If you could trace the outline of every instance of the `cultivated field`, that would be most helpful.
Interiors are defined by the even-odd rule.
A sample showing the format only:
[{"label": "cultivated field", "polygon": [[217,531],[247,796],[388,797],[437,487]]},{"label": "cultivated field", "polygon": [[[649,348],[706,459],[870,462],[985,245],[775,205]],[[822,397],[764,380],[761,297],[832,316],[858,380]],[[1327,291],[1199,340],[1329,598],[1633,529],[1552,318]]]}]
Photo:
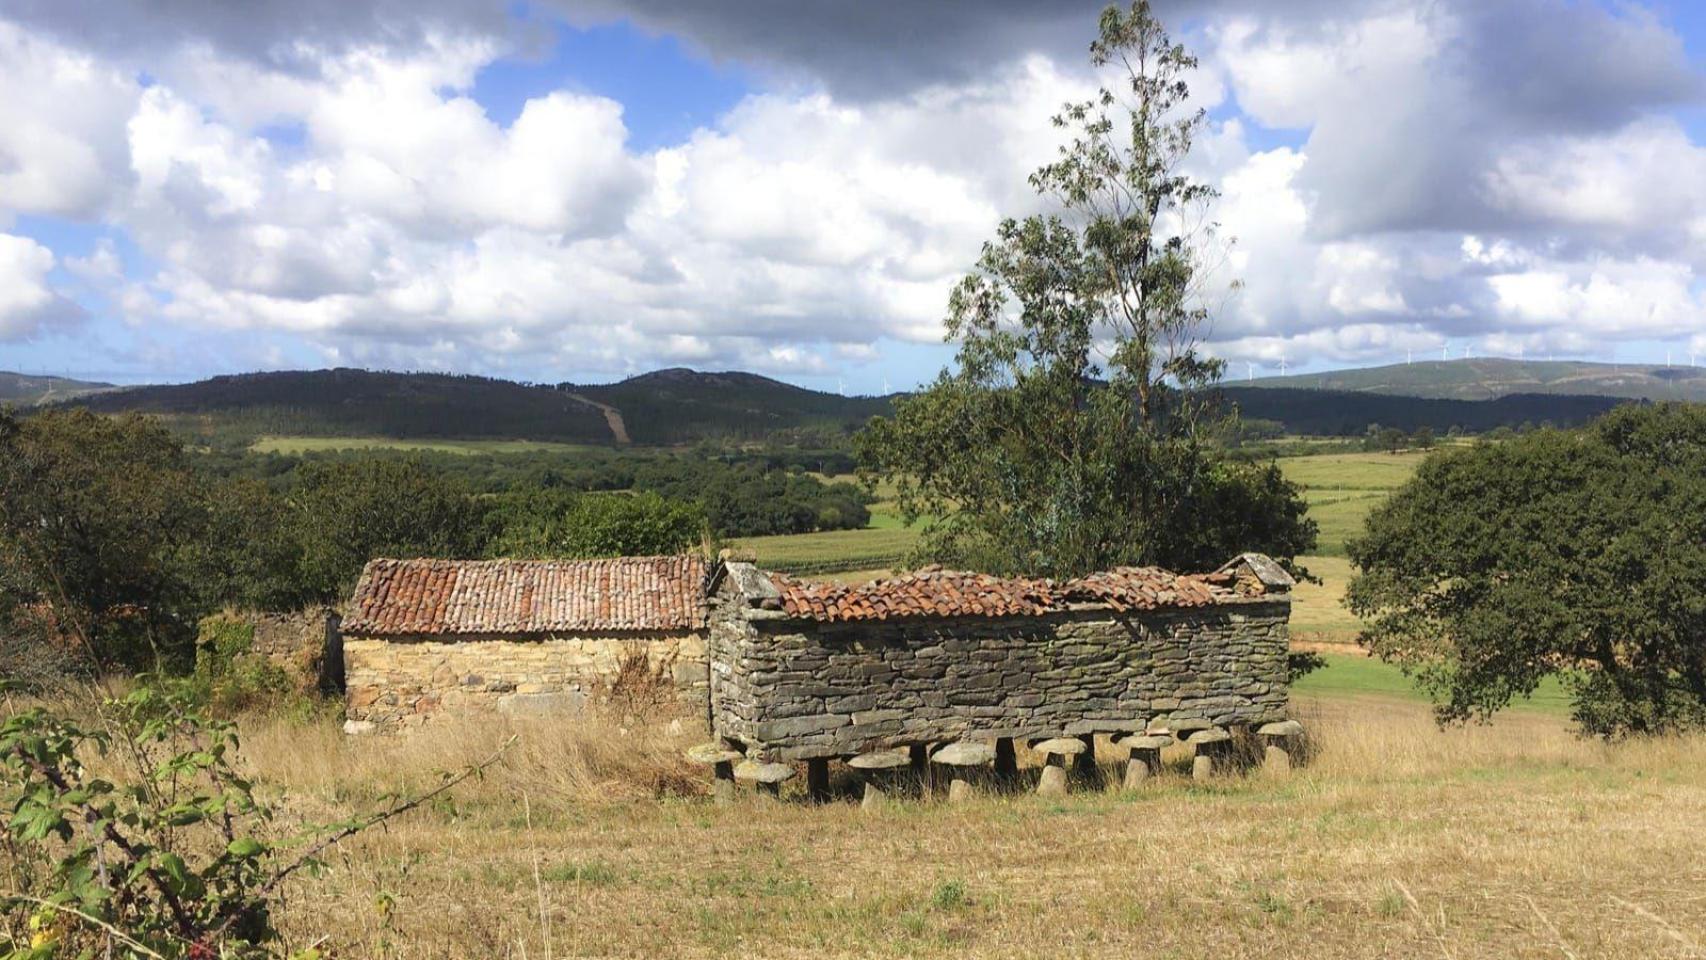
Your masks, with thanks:
[{"label": "cultivated field", "polygon": [[[298,890],[280,919],[298,946],[330,933],[342,956],[413,958],[522,957],[1282,957],[1603,958],[1700,957],[1706,939],[1706,743],[1696,739],[1609,746],[1568,736],[1556,715],[1524,711],[1488,727],[1438,732],[1421,706],[1384,696],[1300,695],[1299,713],[1318,737],[1319,755],[1289,778],[1229,777],[1199,787],[1176,769],[1137,796],[1090,790],[1056,802],[1025,794],[956,804],[911,801],[868,815],[849,800],[815,808],[798,799],[718,808],[699,796],[704,774],[679,760],[679,749],[703,735],[690,727],[675,735],[597,724],[527,726],[504,766],[450,800],[351,844]],[[480,757],[507,734],[498,728],[435,728],[432,737],[348,741],[334,727],[275,724],[250,730],[246,749],[265,788],[308,819],[334,819],[392,789],[432,784],[437,770]]]},{"label": "cultivated field", "polygon": [[404,452],[436,452],[469,455],[539,452],[572,452],[607,448],[565,443],[522,440],[408,440],[389,438],[330,437],[263,437],[249,446],[251,452],[296,455],[304,453],[351,450],[386,450]]}]

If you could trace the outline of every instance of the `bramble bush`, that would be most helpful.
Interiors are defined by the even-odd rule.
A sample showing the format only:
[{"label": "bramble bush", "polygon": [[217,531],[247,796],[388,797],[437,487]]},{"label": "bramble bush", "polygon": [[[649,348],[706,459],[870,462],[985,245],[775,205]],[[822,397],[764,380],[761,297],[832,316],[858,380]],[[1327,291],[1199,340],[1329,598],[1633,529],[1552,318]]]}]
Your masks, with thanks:
[{"label": "bramble bush", "polygon": [[10,873],[0,903],[0,958],[16,960],[104,956],[140,960],[210,960],[217,958],[318,958],[317,947],[288,953],[273,924],[272,909],[293,874],[319,869],[322,854],[343,839],[414,808],[494,764],[502,751],[482,763],[445,777],[436,788],[413,798],[396,800],[382,811],[289,834],[273,828],[274,813],[232,763],[239,744],[236,725],[213,719],[181,692],[144,685],[123,697],[105,700],[87,723],[38,707],[18,712],[0,724],[0,823]]}]

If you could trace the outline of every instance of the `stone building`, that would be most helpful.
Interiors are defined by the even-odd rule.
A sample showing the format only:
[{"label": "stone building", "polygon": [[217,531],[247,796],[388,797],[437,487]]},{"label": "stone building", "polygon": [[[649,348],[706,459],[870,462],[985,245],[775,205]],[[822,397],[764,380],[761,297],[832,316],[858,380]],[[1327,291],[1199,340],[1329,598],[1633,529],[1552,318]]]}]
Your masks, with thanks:
[{"label": "stone building", "polygon": [[446,713],[572,710],[609,689],[619,676],[636,670],[676,687],[682,697],[703,702],[707,687],[705,562],[695,556],[522,561],[373,560],[363,572],[342,625],[347,731],[358,732],[406,727]]},{"label": "stone building", "polygon": [[1212,574],[1180,575],[1153,568],[1124,568],[1068,581],[1001,578],[935,569],[856,586],[806,582],[758,570],[748,563],[725,563],[712,576],[709,638],[710,708],[717,745],[758,764],[849,757],[902,747],[921,749],[962,740],[1010,747],[1010,743],[1159,731],[1217,739],[1285,720],[1288,706],[1288,630],[1292,578],[1269,558],[1247,553]]}]

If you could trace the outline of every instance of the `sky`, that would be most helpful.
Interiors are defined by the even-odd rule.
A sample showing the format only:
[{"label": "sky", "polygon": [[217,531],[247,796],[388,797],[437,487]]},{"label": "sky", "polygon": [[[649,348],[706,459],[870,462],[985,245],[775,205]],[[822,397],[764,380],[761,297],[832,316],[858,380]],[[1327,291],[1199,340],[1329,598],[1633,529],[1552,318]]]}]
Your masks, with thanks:
[{"label": "sky", "polygon": [[[1060,145],[1049,117],[1102,82],[1085,55],[1101,4],[1076,0],[521,0],[0,0],[0,369],[130,383],[176,381],[250,370],[340,366],[475,373],[539,382],[602,382],[666,366],[750,370],[819,389],[872,394],[916,386],[952,360],[941,334],[948,294],[1003,218],[1047,210],[1025,181]],[[1706,9],[1689,0],[1158,0],[1158,12],[1199,58],[1191,96],[1209,115],[1188,172],[1221,190],[1212,214],[1224,239],[1203,346],[1239,377],[1466,355],[1706,364]]]}]

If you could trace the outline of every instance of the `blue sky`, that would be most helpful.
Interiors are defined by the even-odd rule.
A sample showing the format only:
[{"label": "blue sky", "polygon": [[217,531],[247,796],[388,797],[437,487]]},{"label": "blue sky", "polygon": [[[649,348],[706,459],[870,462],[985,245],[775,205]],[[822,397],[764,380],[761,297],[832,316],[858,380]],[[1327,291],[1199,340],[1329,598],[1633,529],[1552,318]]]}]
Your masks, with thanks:
[{"label": "blue sky", "polygon": [[[1100,83],[1082,61],[1097,5],[945,0],[938,5],[735,2],[712,10],[687,0],[380,0],[257,4],[242,14],[208,0],[162,12],[138,0],[101,5],[28,0],[0,15],[0,86],[36,92],[0,105],[0,368],[125,382],[181,380],[244,370],[341,365],[462,371],[545,381],[603,381],[667,365],[749,369],[822,389],[871,392],[915,386],[950,360],[939,329],[947,292],[1001,216],[1040,210],[1023,177],[1055,148],[1050,109]],[[1358,0],[1343,4],[1175,1],[1161,9],[1203,63],[1191,86],[1211,117],[1190,171],[1223,191],[1214,216],[1237,244],[1221,251],[1207,293],[1216,318],[1203,344],[1240,374],[1399,362],[1407,356],[1522,355],[1646,362],[1706,357],[1706,14],[1695,4]]]}]

